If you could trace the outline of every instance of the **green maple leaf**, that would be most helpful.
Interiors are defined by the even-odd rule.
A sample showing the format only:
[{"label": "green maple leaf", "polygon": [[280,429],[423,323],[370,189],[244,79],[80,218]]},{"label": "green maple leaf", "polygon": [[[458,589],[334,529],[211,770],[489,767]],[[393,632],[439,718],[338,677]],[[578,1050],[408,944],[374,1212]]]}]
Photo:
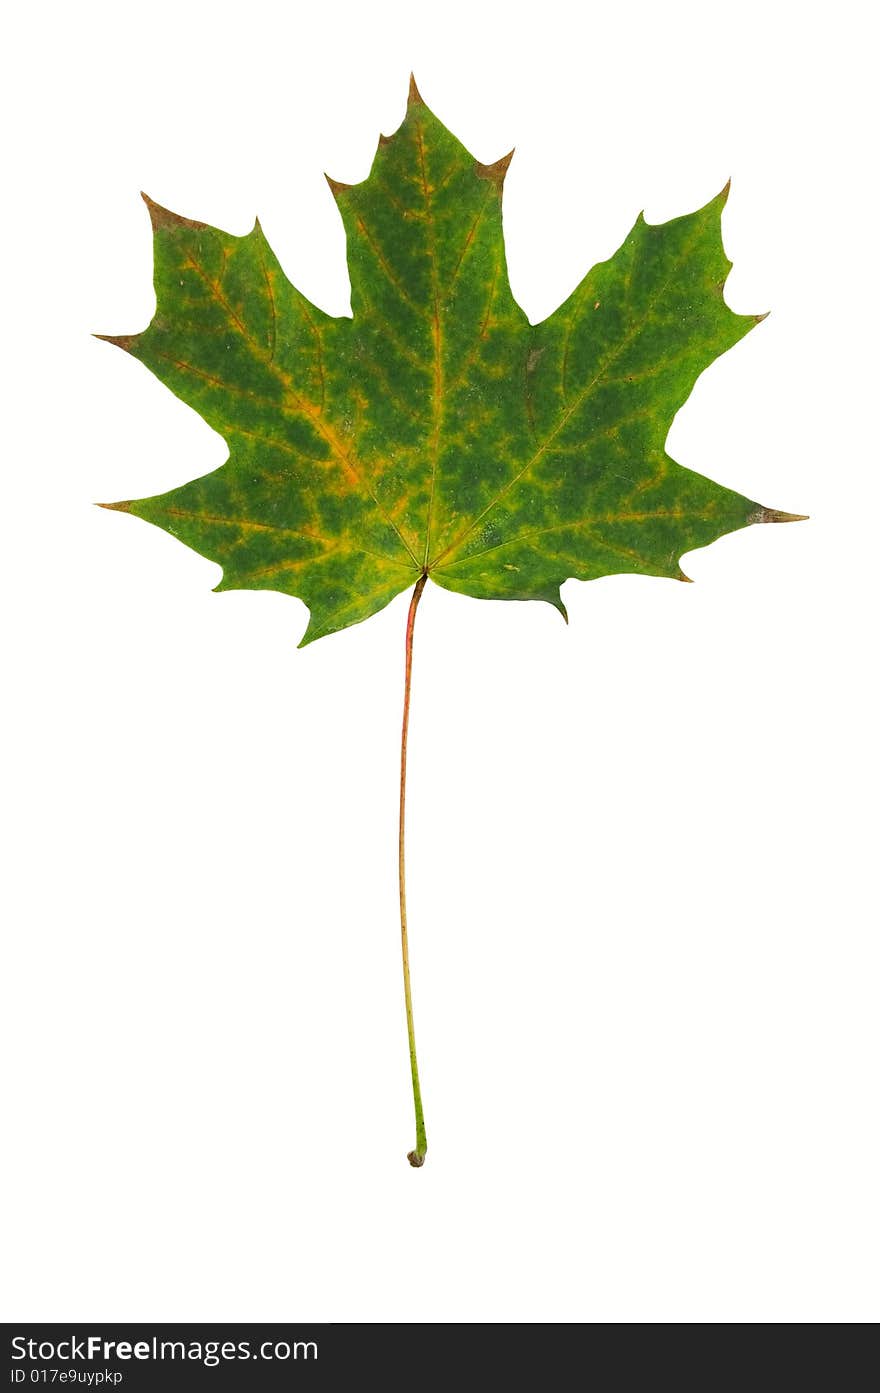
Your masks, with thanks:
[{"label": "green maple leaf", "polygon": [[727,189],[696,213],[654,226],[639,218],[617,254],[593,269],[551,317],[532,326],[509,290],[502,230],[502,189],[509,158],[481,166],[427,109],[412,83],[406,118],[394,137],[381,139],[369,177],[355,187],[329,181],[346,228],[353,317],[331,318],[306,300],[287,279],[259,226],[240,238],[148,203],[154,231],[156,314],[144,333],[109,338],[144,364],[225,438],[230,457],[218,470],[159,496],[107,505],[153,522],[224,568],[218,589],[270,589],[301,597],[311,612],[303,644],[364,620],[416,582],[409,615],[401,783],[401,892],[407,1010],[417,1119],[416,1165],[426,1148],[415,1058],[403,898],[403,800],[413,621],[426,580],[477,598],[548,601],[564,614],[560,583],[623,572],[681,579],[680,556],[748,524],[793,520],[675,463],[663,448],[671,423],[703,370],[764,317],[732,313],[722,297],[729,268],[719,228]]},{"label": "green maple leaf", "polygon": [[640,217],[617,254],[591,271],[556,313],[533,327],[510,294],[500,214],[508,158],[482,167],[426,108],[413,85],[405,120],[393,138],[382,138],[368,179],[353,187],[330,181],[347,233],[353,317],[331,318],[309,303],[287,279],[258,225],[242,238],[178,216],[147,200],[154,229],[156,314],[144,333],[109,339],[137,358],[226,439],[230,458],[217,471],[159,496],[109,505],[157,524],[224,568],[218,589],[272,589],[301,597],[312,612],[303,644],[368,618],[424,573],[446,588],[480,598],[547,600],[564,614],[560,583],[624,572],[682,579],[680,555],[751,523],[791,520],[675,463],[663,449],[669,426],[702,371],[764,317],[732,313],[722,296],[729,267],[719,227],[726,190],[697,212],[654,227]]}]

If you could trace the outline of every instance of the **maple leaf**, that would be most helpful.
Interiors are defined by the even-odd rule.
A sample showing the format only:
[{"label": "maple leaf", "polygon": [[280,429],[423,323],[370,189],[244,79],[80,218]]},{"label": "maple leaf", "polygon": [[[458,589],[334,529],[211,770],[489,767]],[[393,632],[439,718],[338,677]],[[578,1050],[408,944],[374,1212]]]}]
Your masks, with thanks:
[{"label": "maple leaf", "polygon": [[720,219],[727,189],[695,213],[655,226],[639,218],[617,254],[594,268],[553,315],[533,327],[513,298],[508,282],[501,222],[502,187],[510,156],[488,166],[479,164],[426,107],[412,83],[405,121],[392,138],[382,137],[368,179],[353,187],[329,181],[346,228],[353,316],[333,319],[311,304],[287,279],[258,225],[241,238],[181,217],[146,199],[154,229],[156,313],[147,330],[134,336],[103,336],[135,356],[226,439],[230,458],[218,470],[157,497],[106,505],[153,522],[224,568],[218,589],[272,589],[301,597],[311,610],[303,644],[370,617],[423,573],[445,588],[480,598],[546,600],[563,613],[561,582],[624,572],[683,579],[679,557],[747,524],[792,520],[673,462],[663,449],[669,426],[702,371],[765,316],[733,314],[722,297],[729,264],[721,244]]},{"label": "maple leaf", "polygon": [[218,589],[272,589],[300,597],[311,611],[303,644],[366,619],[413,585],[407,625],[400,783],[399,876],[404,986],[416,1123],[412,1165],[422,1166],[427,1146],[416,1055],[407,941],[404,852],[407,739],[415,613],[427,580],[477,598],[545,600],[564,613],[560,583],[624,572],[682,579],[680,556],[746,524],[795,520],[796,516],[768,509],[672,461],[663,448],[670,425],[701,372],[764,317],[733,314],[722,297],[729,268],[719,226],[727,190],[693,214],[654,227],[640,217],[617,254],[591,271],[556,313],[533,327],[510,293],[500,215],[508,157],[484,167],[429,113],[412,82],[405,120],[393,138],[382,137],[369,177],[354,187],[328,180],[346,228],[353,314],[333,319],[308,302],[287,279],[258,225],[242,238],[176,215],[146,199],[154,229],[156,314],[144,333],[109,338],[150,369],[226,439],[230,457],[218,470],[157,497],[104,505],[154,522],[224,568]]}]

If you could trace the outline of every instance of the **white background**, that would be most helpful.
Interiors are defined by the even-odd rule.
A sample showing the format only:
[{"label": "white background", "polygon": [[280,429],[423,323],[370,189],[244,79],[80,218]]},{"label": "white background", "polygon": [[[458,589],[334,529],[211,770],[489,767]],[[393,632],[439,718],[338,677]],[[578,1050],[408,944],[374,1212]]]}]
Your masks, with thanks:
[{"label": "white background", "polygon": [[[876,804],[876,182],[867,5],[701,4],[168,4],[23,6],[7,34],[3,254],[5,787],[3,1313],[4,1318],[700,1321],[876,1320],[878,1239]],[[733,308],[772,317],[707,372],[671,429],[673,456],[771,507],[811,514],[808,524],[750,528],[684,560],[694,586],[631,577],[565,585],[569,629],[549,606],[476,602],[429,587],[420,609],[411,738],[410,903],[415,1003],[430,1148],[423,1171],[406,1166],[412,1128],[396,914],[396,787],[406,595],[370,622],[298,652],[305,607],[279,594],[211,592],[219,570],[156,529],[91,503],[160,492],[223,463],[225,443],[133,360],[88,335],[139,331],[152,315],[150,234],[139,188],[173,209],[242,234],[258,214],[291,279],[330,313],[349,308],[342,228],[321,171],[351,183],[366,175],[377,136],[401,121],[410,67],[428,103],[483,162],[518,147],[506,187],[505,222],[513,290],[533,320],[549,314],[593,263],[615,250],[641,207],[654,222],[697,208],[734,177],[724,224]]]}]

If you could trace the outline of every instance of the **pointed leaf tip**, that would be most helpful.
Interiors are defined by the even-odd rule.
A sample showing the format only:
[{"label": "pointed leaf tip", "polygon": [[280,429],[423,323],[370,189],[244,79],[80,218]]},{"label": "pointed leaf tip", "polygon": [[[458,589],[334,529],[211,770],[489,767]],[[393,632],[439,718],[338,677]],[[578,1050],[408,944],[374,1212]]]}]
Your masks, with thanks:
[{"label": "pointed leaf tip", "polygon": [[407,106],[410,107],[416,105],[424,105],[424,102],[416,84],[414,74],[410,72],[407,102]]},{"label": "pointed leaf tip", "polygon": [[130,352],[134,343],[140,335],[118,335],[114,336],[95,333],[92,336],[101,341],[107,342],[122,349],[123,351]]},{"label": "pointed leaf tip", "polygon": [[131,509],[131,501],[122,501],[110,503],[98,503],[94,505],[104,509],[129,513]]},{"label": "pointed leaf tip", "polygon": [[492,164],[485,165],[475,161],[475,170],[478,176],[493,182],[500,191],[503,187],[505,177],[515,152],[513,148],[508,154]]},{"label": "pointed leaf tip", "polygon": [[145,192],[141,191],[141,196],[147,207],[154,233],[171,228],[183,228],[193,230],[205,230],[208,225],[202,222],[185,218],[160,205],[150,198]]},{"label": "pointed leaf tip", "polygon": [[809,515],[798,515],[758,506],[748,519],[748,524],[784,523],[805,520],[809,520]]},{"label": "pointed leaf tip", "polygon": [[350,184],[337,181],[325,172],[324,177],[329,187],[331,192],[335,198],[352,187]]}]

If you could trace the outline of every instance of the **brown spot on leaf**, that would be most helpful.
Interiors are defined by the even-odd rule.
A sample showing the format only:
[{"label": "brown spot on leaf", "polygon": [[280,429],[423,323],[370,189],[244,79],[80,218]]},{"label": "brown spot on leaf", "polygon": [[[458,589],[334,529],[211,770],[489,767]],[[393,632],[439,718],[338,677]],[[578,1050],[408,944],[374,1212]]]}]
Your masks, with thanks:
[{"label": "brown spot on leaf", "polygon": [[148,208],[153,231],[157,233],[162,230],[170,228],[182,228],[199,231],[208,229],[208,224],[200,221],[190,220],[172,212],[153,201],[146,193],[142,192],[141,196]]},{"label": "brown spot on leaf", "polygon": [[500,193],[502,189],[505,177],[515,151],[512,149],[508,154],[492,164],[485,165],[475,161],[475,171],[478,177],[486,179],[495,184]]},{"label": "brown spot on leaf", "polygon": [[134,344],[140,336],[139,334],[131,335],[120,335],[114,336],[99,334],[93,334],[95,338],[112,344],[122,349],[127,352],[131,352]]},{"label": "brown spot on leaf", "polygon": [[325,172],[324,177],[334,197],[335,198],[352,187],[351,185],[335,180]]},{"label": "brown spot on leaf", "polygon": [[810,519],[808,515],[798,515],[758,506],[747,519],[747,524],[783,523]]}]

